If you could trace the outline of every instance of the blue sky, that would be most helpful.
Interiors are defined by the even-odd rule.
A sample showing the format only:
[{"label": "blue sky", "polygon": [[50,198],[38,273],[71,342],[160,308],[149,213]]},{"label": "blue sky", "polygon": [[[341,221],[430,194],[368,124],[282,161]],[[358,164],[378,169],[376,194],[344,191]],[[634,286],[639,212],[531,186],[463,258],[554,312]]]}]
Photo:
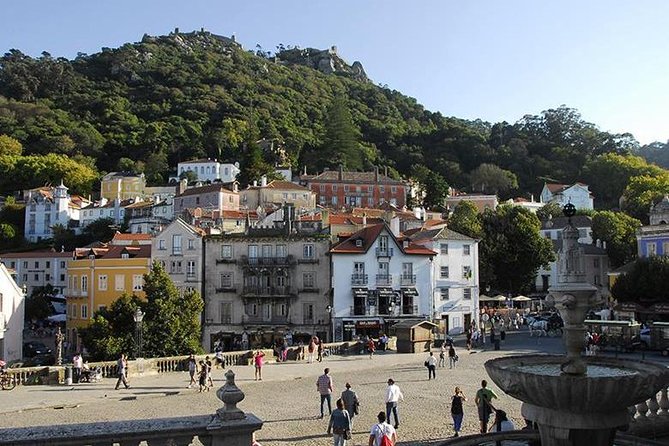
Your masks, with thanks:
[{"label": "blue sky", "polygon": [[579,110],[584,119],[598,125],[604,131],[633,133],[641,143],[669,140],[669,25],[669,0],[567,0],[553,1],[529,0],[403,1],[389,0],[283,1],[210,1],[136,0],[47,2],[35,0],[9,1],[1,7],[0,52],[14,47],[34,56],[46,50],[55,56],[75,57],[78,52],[92,53],[106,48],[140,40],[143,34],[163,35],[178,27],[184,31],[203,28],[218,34],[235,34],[238,41],[251,50],[257,43],[267,50],[280,44],[327,48],[335,44],[346,61],[360,60],[372,80],[412,96],[431,110],[463,118],[515,122],[526,114],[534,114],[564,104]]}]

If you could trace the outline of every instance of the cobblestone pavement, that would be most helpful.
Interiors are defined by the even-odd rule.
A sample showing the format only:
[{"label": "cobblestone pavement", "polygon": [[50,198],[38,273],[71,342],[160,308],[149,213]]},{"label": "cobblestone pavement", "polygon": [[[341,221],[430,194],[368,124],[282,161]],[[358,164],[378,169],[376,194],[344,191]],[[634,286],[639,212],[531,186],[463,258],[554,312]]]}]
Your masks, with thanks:
[{"label": "cobblestone pavement", "polygon": [[[262,446],[289,446],[328,445],[333,443],[325,434],[328,419],[319,420],[319,397],[314,383],[325,367],[329,367],[335,384],[335,394],[339,396],[347,381],[351,383],[361,402],[360,414],[354,421],[352,445],[366,445],[369,429],[375,421],[376,414],[385,408],[384,395],[387,378],[392,377],[403,391],[405,399],[399,406],[401,424],[398,433],[401,445],[428,445],[453,434],[450,412],[450,397],[456,385],[461,387],[467,399],[462,434],[478,433],[478,423],[474,397],[482,379],[488,378],[482,363],[497,356],[540,352],[559,353],[563,351],[560,338],[530,338],[526,332],[509,333],[501,351],[486,349],[468,352],[461,347],[457,349],[460,359],[455,369],[438,368],[436,380],[427,381],[427,370],[422,366],[427,354],[412,354],[380,353],[370,360],[367,355],[326,358],[323,363],[294,363],[268,364],[263,368],[264,381],[253,381],[253,367],[234,366],[238,386],[247,394],[240,407],[264,420],[265,424],[257,436]],[[115,380],[107,379],[100,383],[69,386],[27,386],[0,393],[0,428],[131,419],[179,417],[185,415],[212,414],[222,405],[213,392],[200,393],[187,387],[188,373],[169,373],[163,375],[133,379],[130,389],[114,391]],[[516,426],[522,426],[520,402],[506,395],[489,380],[489,386],[500,396],[494,406],[506,410]],[[223,370],[215,369],[213,373],[216,388],[224,383]]]}]

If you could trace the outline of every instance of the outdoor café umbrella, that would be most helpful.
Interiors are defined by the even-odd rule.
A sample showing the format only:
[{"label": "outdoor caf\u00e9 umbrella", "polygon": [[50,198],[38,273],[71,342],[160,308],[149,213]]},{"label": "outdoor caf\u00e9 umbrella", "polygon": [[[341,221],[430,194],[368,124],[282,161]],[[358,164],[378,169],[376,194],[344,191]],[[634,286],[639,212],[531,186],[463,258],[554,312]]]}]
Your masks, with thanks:
[{"label": "outdoor caf\u00e9 umbrella", "polygon": [[517,302],[527,302],[532,300],[531,298],[521,295],[520,295],[511,299],[512,301]]}]

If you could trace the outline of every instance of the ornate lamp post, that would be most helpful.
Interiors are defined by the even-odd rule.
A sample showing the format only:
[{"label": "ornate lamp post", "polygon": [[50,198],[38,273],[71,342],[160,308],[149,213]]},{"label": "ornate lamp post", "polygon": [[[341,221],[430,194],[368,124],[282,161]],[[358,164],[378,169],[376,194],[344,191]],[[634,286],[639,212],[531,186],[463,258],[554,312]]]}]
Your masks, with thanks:
[{"label": "ornate lamp post", "polygon": [[55,336],[56,346],[56,355],[57,365],[60,366],[62,365],[62,359],[64,335],[61,331],[60,325],[57,329],[57,332]]},{"label": "ornate lamp post", "polygon": [[135,323],[135,331],[136,353],[135,358],[141,357],[142,353],[142,322],[145,315],[139,306],[133,314],[133,319]]},{"label": "ornate lamp post", "polygon": [[334,316],[333,311],[334,309],[332,305],[327,305],[326,310],[328,312],[330,319],[331,331],[332,335],[331,342],[335,342],[335,333],[334,320]]}]

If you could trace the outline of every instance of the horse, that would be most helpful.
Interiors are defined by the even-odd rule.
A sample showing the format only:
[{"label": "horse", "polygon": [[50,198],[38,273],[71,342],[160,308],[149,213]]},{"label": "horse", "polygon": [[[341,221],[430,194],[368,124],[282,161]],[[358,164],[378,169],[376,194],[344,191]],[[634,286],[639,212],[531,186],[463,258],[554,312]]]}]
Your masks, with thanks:
[{"label": "horse", "polygon": [[532,337],[536,331],[538,332],[537,336],[548,336],[549,322],[542,319],[536,319],[529,324],[530,337]]}]

